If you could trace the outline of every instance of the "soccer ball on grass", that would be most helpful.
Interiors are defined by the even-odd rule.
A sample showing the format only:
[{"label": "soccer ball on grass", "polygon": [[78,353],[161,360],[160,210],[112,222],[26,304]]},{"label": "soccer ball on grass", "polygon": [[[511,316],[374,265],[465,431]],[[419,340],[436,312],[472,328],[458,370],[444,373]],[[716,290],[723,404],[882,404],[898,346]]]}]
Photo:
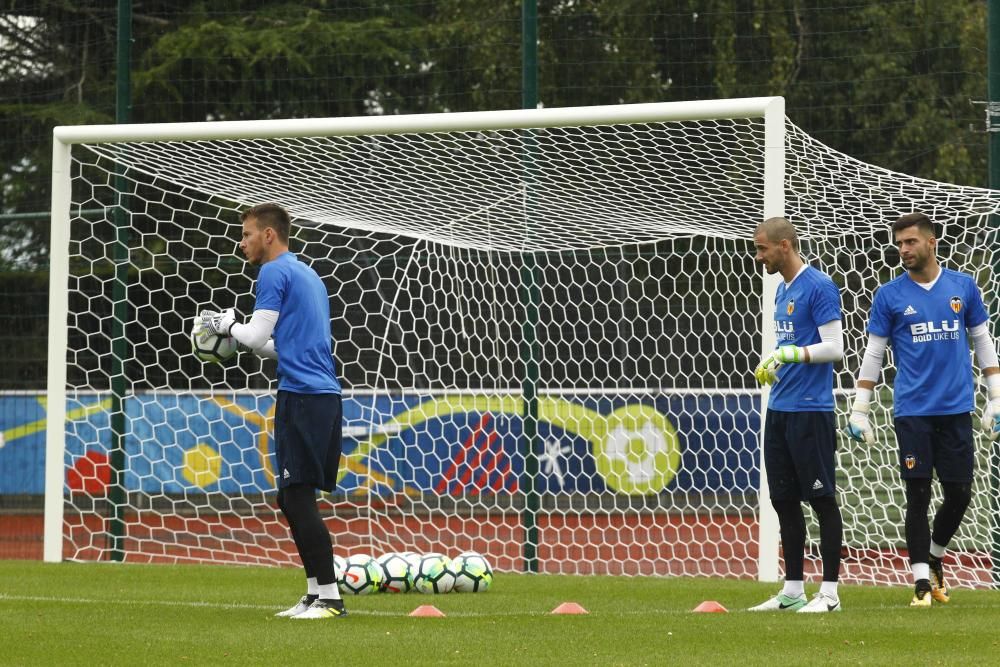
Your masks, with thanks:
[{"label": "soccer ball on grass", "polygon": [[441,594],[451,592],[455,583],[455,575],[449,557],[439,554],[426,554],[421,557],[413,572],[413,587],[421,593],[434,594]]},{"label": "soccer ball on grass", "polygon": [[339,582],[339,587],[342,593],[354,595],[366,595],[374,593],[380,589],[382,578],[382,571],[375,559],[367,555],[356,554],[348,557],[345,562],[342,578]]},{"label": "soccer ball on grass", "polygon": [[389,553],[378,557],[377,562],[382,571],[382,577],[381,590],[390,593],[406,593],[412,588],[412,580],[410,564],[401,554]]},{"label": "soccer ball on grass", "polygon": [[456,557],[452,562],[455,575],[454,591],[459,592],[485,592],[491,586],[493,579],[493,573],[489,564],[482,555],[474,552],[465,552]]}]

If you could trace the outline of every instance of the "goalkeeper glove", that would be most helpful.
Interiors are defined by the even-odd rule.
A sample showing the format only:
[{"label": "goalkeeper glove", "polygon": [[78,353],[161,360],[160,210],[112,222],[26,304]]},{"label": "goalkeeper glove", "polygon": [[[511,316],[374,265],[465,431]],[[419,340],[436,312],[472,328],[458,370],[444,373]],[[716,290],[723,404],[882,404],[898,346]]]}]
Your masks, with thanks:
[{"label": "goalkeeper glove", "polygon": [[875,445],[875,437],[868,418],[872,390],[866,389],[858,389],[852,406],[852,410],[845,431],[850,438],[858,442],[863,442],[869,445]]},{"label": "goalkeeper glove", "polygon": [[768,355],[763,358],[759,365],[755,369],[754,374],[758,382],[762,385],[772,384],[778,382],[777,370],[785,363],[799,363],[804,361],[805,353],[802,347],[791,345],[780,347]]},{"label": "goalkeeper glove", "polygon": [[230,308],[220,313],[209,310],[203,310],[200,315],[201,322],[203,330],[210,333],[222,336],[230,336],[231,327],[235,324],[235,314],[234,309]]},{"label": "goalkeeper glove", "polygon": [[989,397],[982,414],[981,424],[983,429],[987,433],[991,440],[995,440],[1000,434],[1000,376],[992,375],[987,378],[987,383],[989,386]]}]

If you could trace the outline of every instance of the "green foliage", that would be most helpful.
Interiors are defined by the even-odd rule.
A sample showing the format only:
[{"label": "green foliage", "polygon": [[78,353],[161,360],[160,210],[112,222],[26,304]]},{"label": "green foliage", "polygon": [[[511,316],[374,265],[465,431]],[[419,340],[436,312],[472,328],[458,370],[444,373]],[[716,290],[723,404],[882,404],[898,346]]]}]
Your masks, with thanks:
[{"label": "green foliage", "polygon": [[[373,11],[370,16],[346,17],[287,3],[270,3],[253,13],[224,13],[199,7],[153,43],[143,55],[135,74],[136,97],[146,100],[143,120],[154,121],[332,116],[394,112],[399,90],[420,68],[429,30],[408,13],[385,15],[383,11]],[[191,88],[204,90],[207,94],[192,100]]]},{"label": "green foliage", "polygon": [[[13,262],[6,260],[12,253],[0,250],[0,327],[0,345],[5,351],[0,367],[0,389],[21,389],[26,387],[41,386],[45,379],[47,355],[47,331],[48,275],[31,266],[19,268],[32,270],[11,270]],[[4,244],[14,238],[4,238],[7,227],[0,224],[0,248],[10,248]],[[19,248],[15,254],[30,258],[30,252],[21,253]]]}]

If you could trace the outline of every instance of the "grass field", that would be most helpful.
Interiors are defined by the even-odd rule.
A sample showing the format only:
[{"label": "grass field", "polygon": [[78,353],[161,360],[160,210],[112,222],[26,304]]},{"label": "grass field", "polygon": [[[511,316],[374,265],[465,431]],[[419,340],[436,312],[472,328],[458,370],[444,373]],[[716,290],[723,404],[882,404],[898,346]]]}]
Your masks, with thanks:
[{"label": "grass field", "polygon": [[[842,587],[843,613],[816,615],[786,613],[752,614],[742,610],[775,592],[775,584],[712,579],[539,576],[500,574],[487,594],[381,595],[348,599],[349,618],[307,622],[273,618],[273,613],[293,603],[303,588],[298,570],[186,565],[51,564],[23,561],[0,561],[0,665],[262,664],[325,663],[347,665],[658,665],[871,664],[875,665],[1000,664],[1000,591],[956,590],[951,604],[927,609],[908,609],[909,589],[896,587]],[[563,601],[575,601],[591,612],[584,616],[555,616],[547,613]],[[445,613],[446,618],[412,618],[407,615],[419,605],[430,603]],[[729,613],[691,613],[703,600],[717,600]]]}]

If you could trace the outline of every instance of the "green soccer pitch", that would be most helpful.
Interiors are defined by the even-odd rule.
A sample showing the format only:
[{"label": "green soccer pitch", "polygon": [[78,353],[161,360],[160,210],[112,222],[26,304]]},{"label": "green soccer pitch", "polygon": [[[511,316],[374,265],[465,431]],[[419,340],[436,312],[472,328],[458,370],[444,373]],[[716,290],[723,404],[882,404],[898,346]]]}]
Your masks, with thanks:
[{"label": "green soccer pitch", "polygon": [[[836,614],[750,613],[742,610],[777,591],[775,584],[700,578],[643,578],[497,574],[493,588],[485,594],[381,595],[347,599],[350,617],[316,622],[274,618],[272,614],[294,602],[302,587],[299,570],[224,566],[85,564],[0,561],[0,625],[3,637],[0,665],[233,664],[238,665],[315,663],[389,665],[603,665],[944,664],[996,664],[1000,659],[1000,591],[958,589],[948,605],[922,609],[908,609],[909,588],[841,586],[844,611]],[[564,601],[578,602],[589,615],[559,617],[548,612]],[[411,618],[407,614],[422,604],[434,604],[446,618]],[[692,613],[706,599],[725,605],[730,613]]]}]

